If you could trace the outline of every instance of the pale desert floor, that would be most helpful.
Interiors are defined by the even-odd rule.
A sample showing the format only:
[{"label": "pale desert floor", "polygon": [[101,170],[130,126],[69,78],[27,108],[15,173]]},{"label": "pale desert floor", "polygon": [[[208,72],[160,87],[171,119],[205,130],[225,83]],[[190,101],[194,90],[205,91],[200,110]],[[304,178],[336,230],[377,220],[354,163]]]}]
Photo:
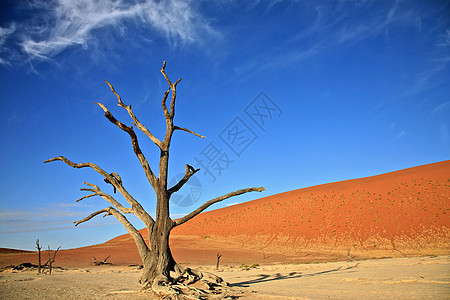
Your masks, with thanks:
[{"label": "pale desert floor", "polygon": [[[244,300],[263,299],[427,299],[450,299],[450,256],[434,257],[398,258],[360,261],[307,264],[286,264],[266,265],[248,269],[237,266],[222,266],[218,272],[213,266],[197,266],[201,270],[211,271],[224,278],[232,286],[243,289],[245,293]],[[134,267],[112,266],[93,267],[76,269],[55,270],[53,275],[37,275],[35,271],[4,271],[0,273],[0,299],[7,299],[157,299],[152,294],[140,292],[138,281],[140,271]]]}]

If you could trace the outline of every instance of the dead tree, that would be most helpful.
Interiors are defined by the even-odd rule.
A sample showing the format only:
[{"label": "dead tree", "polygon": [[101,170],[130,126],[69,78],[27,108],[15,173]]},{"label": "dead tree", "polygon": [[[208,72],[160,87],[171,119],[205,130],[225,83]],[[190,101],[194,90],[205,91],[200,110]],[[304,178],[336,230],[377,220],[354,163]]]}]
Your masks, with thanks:
[{"label": "dead tree", "polygon": [[[204,298],[198,288],[187,289],[180,287],[180,283],[193,282],[201,280],[205,283],[207,276],[215,282],[210,287],[209,293],[222,293],[226,290],[221,279],[217,276],[196,272],[190,269],[185,269],[176,263],[172,255],[169,245],[169,236],[172,229],[183,224],[214,204],[223,200],[249,192],[256,191],[260,192],[266,189],[260,187],[244,188],[210,200],[180,219],[172,220],[170,216],[169,201],[172,195],[181,189],[192,176],[200,170],[186,164],[184,177],[172,187],[168,186],[168,173],[169,153],[172,137],[175,131],[183,131],[205,139],[205,137],[186,128],[180,127],[174,124],[176,93],[176,89],[181,79],[173,83],[166,74],[165,69],[165,61],[160,71],[170,87],[164,93],[161,104],[166,123],[166,131],[163,139],[159,139],[150,132],[138,119],[132,110],[131,105],[126,105],[110,83],[104,80],[118,100],[118,106],[126,110],[135,126],[140,130],[160,149],[159,166],[159,174],[155,174],[141,150],[135,130],[132,126],[128,126],[115,118],[111,112],[101,103],[95,103],[102,108],[106,117],[110,122],[129,135],[134,153],[139,161],[147,178],[155,193],[157,198],[155,219],[151,217],[138,201],[125,188],[119,175],[115,172],[110,173],[91,162],[76,163],[62,156],[52,158],[44,162],[61,161],[74,168],[91,168],[103,176],[105,181],[109,182],[125,199],[130,207],[125,207],[112,196],[105,193],[95,184],[84,182],[89,188],[82,188],[81,191],[87,191],[92,193],[77,200],[78,201],[98,195],[112,205],[95,212],[83,219],[75,222],[75,226],[85,222],[100,214],[112,215],[119,220],[133,238],[137,247],[144,267],[140,282],[144,289],[150,288],[162,295],[189,294]],[[126,218],[124,214],[135,214],[144,224],[149,234],[149,243],[147,244],[141,234]],[[170,271],[175,271],[176,277],[171,276]]]},{"label": "dead tree", "polygon": [[354,257],[353,257],[350,255],[351,247],[350,247],[347,252],[347,254],[348,260],[353,261],[355,261]]},{"label": "dead tree", "polygon": [[217,256],[216,269],[218,270],[219,269],[219,265],[220,259],[222,256],[219,251],[217,254]]},{"label": "dead tree", "polygon": [[107,262],[107,261],[110,256],[109,254],[103,261],[101,261],[97,260],[94,256],[93,258],[93,262],[92,262],[95,266],[106,265],[111,265],[111,263]]},{"label": "dead tree", "polygon": [[42,248],[39,243],[39,239],[37,239],[36,242],[36,247],[38,250],[38,272],[40,275],[41,271],[41,250]]},{"label": "dead tree", "polygon": [[43,267],[48,266],[49,270],[49,275],[53,274],[52,273],[52,267],[56,257],[56,255],[58,251],[61,247],[60,245],[53,254],[53,257],[51,257],[51,253],[52,251],[49,245],[48,246],[48,260]]}]

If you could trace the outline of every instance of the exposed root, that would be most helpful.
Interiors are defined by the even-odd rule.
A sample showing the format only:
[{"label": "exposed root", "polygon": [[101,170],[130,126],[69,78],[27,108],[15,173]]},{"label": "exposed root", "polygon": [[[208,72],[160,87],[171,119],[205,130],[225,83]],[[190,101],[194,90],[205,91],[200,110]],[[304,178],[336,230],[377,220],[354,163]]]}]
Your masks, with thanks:
[{"label": "exposed root", "polygon": [[164,276],[159,276],[153,281],[152,290],[162,299],[187,300],[210,299],[236,299],[243,296],[243,291],[230,288],[226,282],[220,277],[208,272],[201,272],[188,268],[184,268],[176,264],[175,271],[177,277],[171,280]]},{"label": "exposed root", "polygon": [[178,299],[180,298],[174,296],[178,296],[179,292],[179,290],[172,287],[168,278],[164,276],[160,275],[159,276],[155,278],[152,284],[152,289],[156,294],[160,295],[162,299],[169,297],[168,299]]}]

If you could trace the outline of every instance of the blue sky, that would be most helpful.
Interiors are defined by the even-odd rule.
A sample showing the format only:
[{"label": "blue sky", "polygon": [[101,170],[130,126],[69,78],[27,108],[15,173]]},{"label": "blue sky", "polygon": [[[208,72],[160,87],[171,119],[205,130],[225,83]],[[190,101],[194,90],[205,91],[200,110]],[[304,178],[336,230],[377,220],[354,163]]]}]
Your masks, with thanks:
[{"label": "blue sky", "polygon": [[[79,191],[85,181],[99,185],[104,192],[112,193],[112,187],[103,183],[103,178],[91,169],[74,169],[61,162],[43,164],[47,158],[63,155],[75,162],[94,162],[109,172],[117,171],[126,187],[151,214],[155,209],[155,197],[133,152],[127,135],[109,122],[95,102],[103,102],[118,119],[130,125],[131,121],[103,80],[111,82],[126,104],[131,104],[137,116],[157,136],[162,138],[165,126],[160,100],[168,87],[160,71],[163,60],[167,61],[166,71],[172,81],[183,78],[178,87],[175,124],[207,136],[203,139],[184,132],[176,132],[172,145],[169,178],[183,175],[185,163],[203,168],[174,200],[171,211],[174,217],[182,216],[211,198],[245,187],[264,186],[268,192],[247,194],[212,206],[218,208],[286,191],[319,184],[368,176],[450,159],[450,99],[450,4],[445,1],[211,1],[40,0],[9,1],[0,4],[0,88],[1,92],[0,223],[0,247],[32,249],[37,238],[46,246],[72,248],[103,242],[127,231],[111,216],[94,219],[75,228],[73,222],[109,205],[100,198],[89,198],[76,203],[86,192]],[[159,154],[152,142],[139,133],[141,146],[154,166]]]}]

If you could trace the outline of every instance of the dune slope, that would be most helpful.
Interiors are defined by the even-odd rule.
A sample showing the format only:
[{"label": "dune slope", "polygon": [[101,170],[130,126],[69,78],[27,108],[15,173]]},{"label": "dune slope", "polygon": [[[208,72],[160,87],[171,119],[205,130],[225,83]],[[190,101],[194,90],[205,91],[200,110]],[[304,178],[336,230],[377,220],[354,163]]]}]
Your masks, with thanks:
[{"label": "dune slope", "polygon": [[435,163],[370,177],[327,184],[292,191],[267,197],[226,208],[204,213],[174,230],[173,234],[206,237],[234,238],[241,239],[243,245],[252,245],[261,251],[275,247],[282,247],[294,249],[346,250],[357,251],[391,250],[403,253],[420,254],[441,250],[445,251],[449,250],[450,204],[450,161]]}]

